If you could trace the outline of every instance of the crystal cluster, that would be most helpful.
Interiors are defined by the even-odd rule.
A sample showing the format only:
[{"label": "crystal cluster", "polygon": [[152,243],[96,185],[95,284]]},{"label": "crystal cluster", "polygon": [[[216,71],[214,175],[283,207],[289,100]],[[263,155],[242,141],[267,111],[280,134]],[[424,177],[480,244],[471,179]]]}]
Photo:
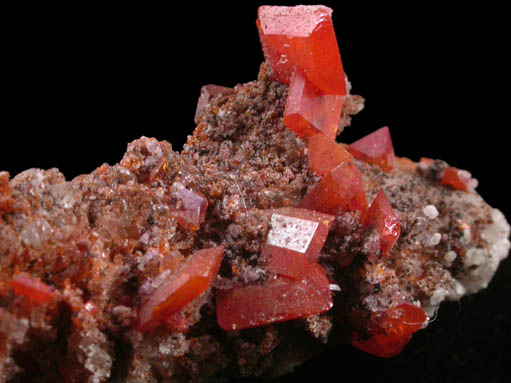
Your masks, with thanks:
[{"label": "crystal cluster", "polygon": [[321,6],[271,7],[260,7],[256,22],[266,62],[261,65],[258,80],[230,88],[208,85],[202,88],[195,117],[197,126],[181,152],[174,152],[169,142],[143,137],[129,144],[123,159],[116,165],[103,165],[90,174],[67,181],[58,170],[29,169],[12,178],[0,171],[0,381],[130,382],[208,381],[217,376],[276,376],[286,373],[322,348],[335,325],[341,338],[359,350],[385,358],[398,355],[415,332],[427,326],[443,299],[455,300],[486,287],[509,248],[509,226],[501,212],[488,206],[474,190],[478,183],[468,172],[425,157],[419,163],[395,156],[389,128],[385,126],[349,145],[336,143],[336,136],[363,107],[361,98],[352,94],[343,70],[329,8]]},{"label": "crystal cluster", "polygon": [[339,50],[331,17],[332,9],[322,6],[299,6],[293,7],[261,6],[258,12],[257,25],[265,58],[272,68],[275,80],[289,85],[289,91],[286,103],[283,122],[290,129],[301,137],[309,137],[320,132],[332,139],[336,137],[346,90],[346,83]]}]

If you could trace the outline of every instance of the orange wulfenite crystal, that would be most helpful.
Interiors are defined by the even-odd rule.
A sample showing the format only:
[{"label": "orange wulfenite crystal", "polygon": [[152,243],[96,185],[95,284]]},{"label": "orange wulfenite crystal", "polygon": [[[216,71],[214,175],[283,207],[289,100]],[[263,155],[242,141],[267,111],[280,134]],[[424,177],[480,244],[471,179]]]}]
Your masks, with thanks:
[{"label": "orange wulfenite crystal", "polygon": [[318,133],[322,133],[333,141],[337,135],[338,123],[341,115],[344,97],[340,95],[330,94],[325,93],[310,82],[304,74],[301,68],[297,67],[292,77],[285,109],[283,122],[285,126],[301,137],[307,137],[312,136]]},{"label": "orange wulfenite crystal", "polygon": [[375,227],[378,233],[380,240],[380,250],[382,254],[387,254],[399,237],[401,230],[399,222],[386,196],[383,191],[380,191],[369,208],[362,217],[362,221],[366,228]]},{"label": "orange wulfenite crystal", "polygon": [[151,330],[157,327],[168,316],[179,311],[187,304],[204,292],[211,284],[219,269],[223,256],[223,247],[210,248],[197,251],[191,255],[185,265],[167,278],[142,304],[140,308],[139,313],[137,329],[142,332]]},{"label": "orange wulfenite crystal", "polygon": [[306,195],[299,204],[299,207],[332,215],[336,215],[340,212],[357,210],[364,211],[367,207],[367,202],[364,184],[360,171],[352,162],[347,163],[343,163],[324,176],[320,182]]},{"label": "orange wulfenite crystal", "polygon": [[345,78],[335,32],[331,18],[332,10],[324,6],[297,6],[293,7],[275,6],[261,6],[258,10],[257,26],[265,58],[272,68],[275,80],[288,84],[296,66],[302,68],[308,79],[318,88],[326,93],[344,96],[346,92]]},{"label": "orange wulfenite crystal", "polygon": [[464,191],[473,190],[477,187],[477,180],[474,179],[468,171],[463,170],[453,167],[447,167],[444,172],[441,180],[441,184],[449,186],[455,189]]},{"label": "orange wulfenite crystal", "polygon": [[383,127],[353,143],[347,148],[353,156],[368,163],[378,165],[385,171],[389,171],[393,169],[396,164],[393,146],[390,134],[388,127]]},{"label": "orange wulfenite crystal", "polygon": [[50,287],[41,281],[37,278],[22,275],[18,275],[11,280],[10,284],[15,294],[20,296],[24,296],[28,298],[31,303],[36,304],[41,304],[49,301],[53,298],[53,293]]},{"label": "orange wulfenite crystal", "polygon": [[216,294],[217,310],[217,317],[220,327],[225,330],[236,330],[265,325],[315,315],[329,310],[333,304],[330,285],[323,267],[318,264],[312,263],[310,270],[300,281],[290,279],[283,277],[277,277],[269,279],[262,284],[252,284],[229,290],[217,290]]},{"label": "orange wulfenite crystal", "polygon": [[389,309],[384,312],[380,312],[372,313],[368,322],[369,323],[365,323],[366,331],[371,337],[365,340],[360,339],[356,334],[352,344],[357,348],[365,352],[382,357],[392,357],[398,355],[410,340],[413,333],[420,330],[426,320],[426,316],[423,310],[419,307],[404,303],[396,307]]},{"label": "orange wulfenite crystal", "polygon": [[350,162],[352,159],[352,155],[338,144],[322,134],[317,134],[309,139],[308,148],[308,154],[312,171],[317,175],[322,177],[327,174],[337,166],[345,162]]}]

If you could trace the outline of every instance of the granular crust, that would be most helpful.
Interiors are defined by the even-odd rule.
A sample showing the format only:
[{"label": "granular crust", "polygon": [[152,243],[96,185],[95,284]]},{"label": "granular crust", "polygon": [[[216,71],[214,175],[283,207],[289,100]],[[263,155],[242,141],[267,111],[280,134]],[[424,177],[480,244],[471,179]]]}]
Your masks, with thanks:
[{"label": "granular crust", "polygon": [[[438,162],[423,167],[402,158],[391,172],[382,172],[377,166],[355,161],[364,179],[369,203],[383,189],[402,225],[402,234],[391,252],[383,258],[377,250],[375,234],[362,228],[359,213],[348,212],[337,216],[319,259],[334,289],[335,308],[321,315],[229,333],[220,329],[216,322],[214,290],[262,282],[269,277],[260,253],[270,227],[271,208],[296,205],[320,180],[310,170],[306,141],[297,137],[281,123],[288,87],[271,80],[268,66],[263,64],[257,81],[236,86],[231,94],[214,96],[198,119],[198,125],[180,153],[173,151],[169,142],[143,137],[129,144],[126,154],[117,165],[103,165],[90,174],[67,181],[57,169],[30,169],[9,180],[7,172],[0,172],[0,382],[130,382],[207,381],[213,376],[277,376],[288,372],[321,350],[334,327],[349,332],[349,314],[353,309],[367,313],[383,310],[406,302],[421,306],[431,318],[442,299],[455,299],[486,286],[501,259],[507,256],[509,228],[501,213],[489,207],[475,192],[462,192],[440,185],[437,175],[445,163]],[[225,248],[224,262],[212,286],[181,311],[192,326],[187,334],[161,327],[143,334],[134,329],[141,297],[157,288],[163,278],[175,272],[194,250],[221,245]],[[205,196],[208,202],[207,218],[197,231],[179,226],[171,186],[177,182]],[[36,306],[14,293],[9,284],[14,274],[38,278],[53,289],[51,301]],[[339,131],[349,124],[351,115],[363,109],[363,98],[347,94]]]}]

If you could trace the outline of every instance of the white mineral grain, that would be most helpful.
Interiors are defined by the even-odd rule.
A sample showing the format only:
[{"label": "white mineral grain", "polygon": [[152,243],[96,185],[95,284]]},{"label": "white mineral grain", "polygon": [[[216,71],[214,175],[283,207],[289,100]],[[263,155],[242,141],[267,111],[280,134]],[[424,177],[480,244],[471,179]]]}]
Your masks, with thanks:
[{"label": "white mineral grain", "polygon": [[425,216],[430,219],[434,219],[438,217],[439,213],[437,209],[434,205],[427,205],[422,210]]}]

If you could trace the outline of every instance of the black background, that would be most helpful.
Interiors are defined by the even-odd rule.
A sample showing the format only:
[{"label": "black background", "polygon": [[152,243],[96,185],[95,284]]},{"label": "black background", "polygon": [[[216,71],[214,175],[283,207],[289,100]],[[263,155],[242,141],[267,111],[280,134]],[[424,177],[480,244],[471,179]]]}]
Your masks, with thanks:
[{"label": "black background", "polygon": [[[162,8],[121,5],[117,7],[25,8],[5,12],[7,31],[2,40],[2,106],[0,169],[9,171],[12,176],[29,167],[59,168],[69,179],[92,170],[104,163],[115,164],[121,159],[128,142],[143,135],[170,141],[178,151],[194,127],[193,118],[200,87],[205,84],[230,86],[255,79],[263,58],[255,25],[258,6],[265,3],[254,1],[232,6],[216,2],[203,5],[193,2]],[[340,141],[349,143],[384,125],[390,126],[396,154],[417,160],[421,157],[442,158],[450,164],[471,171],[480,182],[478,190],[487,201],[510,217],[507,182],[509,176],[507,130],[508,76],[504,57],[507,49],[502,9],[492,8],[491,4],[454,7],[430,3],[411,6],[376,5],[323,1],[334,10],[333,18],[345,70],[353,86],[352,92],[366,98],[366,107],[340,137]],[[377,381],[416,382],[503,381],[511,359],[509,295],[511,291],[511,264],[505,261],[487,290],[456,303],[443,304],[436,320],[424,331],[419,332],[401,355],[391,360],[378,359],[350,349],[335,349],[300,368],[296,374],[281,381],[323,380],[344,381],[348,376]]]}]

